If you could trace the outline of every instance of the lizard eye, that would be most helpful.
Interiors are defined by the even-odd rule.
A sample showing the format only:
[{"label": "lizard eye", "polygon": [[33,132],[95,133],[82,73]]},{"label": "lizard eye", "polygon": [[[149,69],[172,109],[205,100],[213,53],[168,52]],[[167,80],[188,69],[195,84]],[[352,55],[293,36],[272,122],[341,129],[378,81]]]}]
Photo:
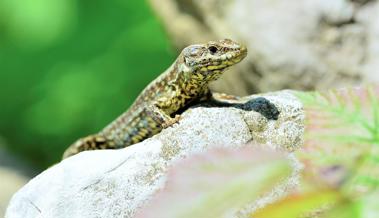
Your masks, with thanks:
[{"label": "lizard eye", "polygon": [[208,49],[211,53],[212,54],[216,53],[218,51],[217,47],[213,46],[209,46],[211,47],[208,47]]}]

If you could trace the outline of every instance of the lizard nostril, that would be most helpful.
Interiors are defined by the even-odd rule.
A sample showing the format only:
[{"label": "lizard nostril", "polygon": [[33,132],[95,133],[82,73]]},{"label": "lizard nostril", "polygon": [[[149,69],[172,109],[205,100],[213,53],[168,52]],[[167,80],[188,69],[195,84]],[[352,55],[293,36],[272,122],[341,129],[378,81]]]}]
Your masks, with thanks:
[{"label": "lizard nostril", "polygon": [[218,51],[217,47],[213,46],[210,46],[208,49],[211,53],[212,54],[216,53]]}]

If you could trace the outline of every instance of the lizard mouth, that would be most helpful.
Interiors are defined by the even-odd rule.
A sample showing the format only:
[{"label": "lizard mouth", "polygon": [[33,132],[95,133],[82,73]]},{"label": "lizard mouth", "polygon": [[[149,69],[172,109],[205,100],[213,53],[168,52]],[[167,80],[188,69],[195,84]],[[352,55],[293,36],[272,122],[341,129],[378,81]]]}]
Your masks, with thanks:
[{"label": "lizard mouth", "polygon": [[241,46],[240,51],[239,49],[239,53],[238,51],[235,56],[229,59],[231,60],[228,61],[233,61],[235,65],[237,63],[238,63],[244,59],[247,55],[247,48],[245,46]]},{"label": "lizard mouth", "polygon": [[205,62],[203,66],[199,69],[204,72],[221,71],[242,61],[247,55],[247,48],[243,46],[238,50],[233,53],[225,54],[221,56],[216,60],[211,61],[209,62]]}]

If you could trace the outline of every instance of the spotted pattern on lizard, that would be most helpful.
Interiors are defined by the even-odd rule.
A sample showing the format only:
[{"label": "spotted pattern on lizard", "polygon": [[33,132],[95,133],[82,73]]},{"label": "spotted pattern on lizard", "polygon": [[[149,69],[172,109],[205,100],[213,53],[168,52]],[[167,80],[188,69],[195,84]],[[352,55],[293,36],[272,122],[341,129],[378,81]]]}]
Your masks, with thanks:
[{"label": "spotted pattern on lizard", "polygon": [[98,133],[80,139],[70,146],[65,152],[63,156],[65,158],[86,150],[107,149],[114,149],[123,148],[141,141],[158,133],[163,129],[178,121],[179,117],[178,113],[184,109],[195,103],[208,100],[212,95],[208,87],[209,82],[213,81],[218,79],[226,69],[240,62],[247,54],[247,49],[242,45],[230,39],[224,39],[217,41],[211,41],[207,43],[192,45],[184,48],[174,63],[164,72],[144,89],[128,110]]}]

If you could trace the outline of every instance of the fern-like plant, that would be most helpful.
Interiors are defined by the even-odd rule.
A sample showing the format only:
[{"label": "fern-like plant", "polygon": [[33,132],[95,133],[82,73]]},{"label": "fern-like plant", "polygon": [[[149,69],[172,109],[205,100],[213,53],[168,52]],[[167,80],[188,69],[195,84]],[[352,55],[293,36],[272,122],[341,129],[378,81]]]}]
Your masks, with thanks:
[{"label": "fern-like plant", "polygon": [[346,178],[342,178],[348,186],[352,194],[366,193],[376,189],[379,184],[379,86],[362,87],[342,89],[325,92],[299,93],[299,97],[303,101],[306,115],[306,131],[304,149],[299,152],[301,156],[312,159],[313,166],[337,166],[344,169],[346,173]]},{"label": "fern-like plant", "polygon": [[306,119],[305,143],[301,149],[295,152],[296,155],[305,166],[303,172],[303,180],[297,193],[291,195],[252,214],[251,218],[287,217],[296,218],[294,217],[354,218],[379,217],[379,207],[377,201],[379,197],[379,101],[379,86],[368,86],[366,87],[350,88],[320,92],[297,92],[297,96],[303,102]]}]

